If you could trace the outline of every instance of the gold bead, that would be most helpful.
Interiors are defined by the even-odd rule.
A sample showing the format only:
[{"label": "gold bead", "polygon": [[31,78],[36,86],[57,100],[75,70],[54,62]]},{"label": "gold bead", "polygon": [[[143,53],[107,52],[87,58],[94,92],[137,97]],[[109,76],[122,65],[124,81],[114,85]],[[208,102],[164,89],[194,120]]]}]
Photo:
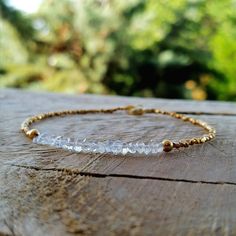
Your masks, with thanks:
[{"label": "gold bead", "polygon": [[169,140],[163,140],[162,144],[163,146],[163,151],[168,152],[170,152],[173,148],[173,142],[172,142]]},{"label": "gold bead", "polygon": [[120,109],[129,110],[135,109],[135,106],[131,105],[128,105],[123,108]]},{"label": "gold bead", "polygon": [[39,131],[36,129],[32,129],[28,131],[27,131],[26,135],[31,139],[32,139],[37,136],[39,135]]},{"label": "gold bead", "polygon": [[143,115],[144,114],[144,110],[140,108],[133,108],[135,109],[128,110],[128,114],[131,115]]},{"label": "gold bead", "polygon": [[216,136],[212,133],[210,133],[209,136],[210,139],[212,139]]},{"label": "gold bead", "polygon": [[203,143],[207,141],[207,138],[206,137],[202,137],[201,140],[202,144]]},{"label": "gold bead", "polygon": [[182,115],[180,114],[175,114],[175,118],[180,119],[182,118]]},{"label": "gold bead", "polygon": [[188,117],[183,115],[182,118],[183,121],[188,121],[189,118]]},{"label": "gold bead", "polygon": [[189,122],[193,123],[191,124],[196,124],[196,120],[192,118],[189,118]]}]

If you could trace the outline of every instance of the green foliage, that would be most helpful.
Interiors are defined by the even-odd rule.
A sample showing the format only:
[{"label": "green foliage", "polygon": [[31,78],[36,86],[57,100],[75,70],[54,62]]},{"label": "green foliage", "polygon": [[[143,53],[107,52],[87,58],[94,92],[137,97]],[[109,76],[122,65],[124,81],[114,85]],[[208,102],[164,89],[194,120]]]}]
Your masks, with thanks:
[{"label": "green foliage", "polygon": [[0,22],[1,35],[0,46],[1,57],[0,60],[0,68],[4,70],[7,69],[8,65],[13,64],[23,63],[27,63],[28,59],[28,52],[25,47],[24,47],[21,39],[19,36],[19,34],[13,26],[7,21],[2,19]]},{"label": "green foliage", "polygon": [[37,13],[33,15],[27,16],[9,7],[4,0],[0,0],[0,9],[2,13],[0,17],[0,86],[61,91],[72,93],[107,93],[127,95],[179,98],[208,99],[236,100],[236,81],[235,77],[236,51],[236,0],[209,1],[197,0],[128,0],[124,1],[116,0],[90,0],[82,1],[60,0],[44,0]]},{"label": "green foliage", "polygon": [[7,21],[18,31],[19,35],[22,39],[27,40],[31,39],[31,37],[33,33],[33,29],[30,18],[22,14],[18,11],[13,8],[8,6],[6,1],[2,0],[0,0],[0,14],[1,18],[6,20]]},{"label": "green foliage", "polygon": [[[231,100],[236,100],[236,69],[235,65],[236,61],[236,26],[235,28],[236,22],[236,16],[235,12],[236,6],[236,1],[231,1],[234,3],[234,7],[228,8],[228,5],[224,3],[219,4],[219,6],[213,6],[214,12],[213,10],[212,15],[214,14],[218,16],[218,21],[216,33],[213,35],[210,46],[211,51],[214,59],[210,62],[210,66],[220,72],[223,76],[222,80],[216,80],[212,82],[211,87],[213,90],[217,90],[218,94],[217,98],[224,100],[228,99]],[[225,14],[221,15],[222,9],[225,9]]]}]

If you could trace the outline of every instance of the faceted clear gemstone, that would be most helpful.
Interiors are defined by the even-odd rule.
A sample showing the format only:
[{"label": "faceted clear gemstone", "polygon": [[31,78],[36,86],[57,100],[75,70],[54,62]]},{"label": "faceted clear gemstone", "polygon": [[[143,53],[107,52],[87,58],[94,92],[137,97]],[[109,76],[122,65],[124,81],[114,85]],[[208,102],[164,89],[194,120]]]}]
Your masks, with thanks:
[{"label": "faceted clear gemstone", "polygon": [[61,138],[60,136],[56,136],[52,135],[51,136],[45,133],[44,133],[42,134],[41,134],[35,138],[33,140],[34,143],[36,143],[40,144],[53,146],[58,147],[60,147],[59,143]]},{"label": "faceted clear gemstone", "polygon": [[81,152],[82,150],[82,149],[81,145],[76,144],[75,148],[74,146],[74,151],[77,152]]},{"label": "faceted clear gemstone", "polygon": [[111,152],[116,155],[119,153],[122,153],[123,145],[123,143],[121,141],[117,140],[118,141],[114,141],[111,146]]},{"label": "faceted clear gemstone", "polygon": [[32,143],[38,143],[39,138],[41,134],[39,135],[35,137],[34,137],[32,141],[34,142]]},{"label": "faceted clear gemstone", "polygon": [[97,145],[98,147],[97,143],[90,143],[90,151],[94,153],[98,152],[97,151]]},{"label": "faceted clear gemstone", "polygon": [[81,152],[82,150],[82,141],[79,139],[78,138],[75,142],[74,149],[75,152]]},{"label": "faceted clear gemstone", "polygon": [[144,146],[144,151],[143,151],[147,156],[151,151],[150,144],[149,146],[148,144]]},{"label": "faceted clear gemstone", "polygon": [[56,147],[61,147],[62,137],[63,136],[58,136],[52,141],[52,145]]},{"label": "faceted clear gemstone", "polygon": [[53,146],[54,141],[56,138],[56,136],[54,135],[50,135],[52,136],[48,136],[48,140],[47,138],[48,142],[47,144],[51,146]]},{"label": "faceted clear gemstone", "polygon": [[161,143],[153,143],[149,146],[151,146],[151,153],[153,154],[160,153],[162,150],[163,149]]},{"label": "faceted clear gemstone", "polygon": [[35,143],[39,143],[37,142],[38,140],[38,136],[37,136],[33,138],[32,142]]},{"label": "faceted clear gemstone", "polygon": [[33,142],[36,143],[41,144],[42,141],[46,135],[46,133],[41,133],[43,134],[40,134],[33,139]]},{"label": "faceted clear gemstone", "polygon": [[37,135],[37,139],[38,137],[37,142],[41,144],[48,135],[47,133],[43,133],[38,136]]},{"label": "faceted clear gemstone", "polygon": [[159,144],[157,148],[157,152],[159,153],[163,152],[163,145],[161,144]]},{"label": "faceted clear gemstone", "polygon": [[46,137],[44,141],[45,143],[44,144],[52,146],[53,141],[55,137],[47,136],[49,137]]},{"label": "faceted clear gemstone", "polygon": [[137,142],[135,146],[136,146],[136,148],[137,152],[141,154],[144,153],[145,148],[145,144],[142,142]]},{"label": "faceted clear gemstone", "polygon": [[106,152],[108,153],[112,152],[112,148],[113,142],[114,141],[108,140],[104,142],[103,142],[105,149]]},{"label": "faceted clear gemstone", "polygon": [[74,147],[75,142],[74,141],[73,139],[69,138],[68,137],[65,141],[64,143],[63,141],[62,148],[64,149],[72,151]]},{"label": "faceted clear gemstone", "polygon": [[46,133],[42,133],[44,134],[39,135],[37,140],[36,140],[38,144],[46,144],[46,145],[50,144],[50,136]]},{"label": "faceted clear gemstone", "polygon": [[129,151],[129,149],[127,145],[123,145],[122,151],[121,151],[123,155],[126,155]]},{"label": "faceted clear gemstone", "polygon": [[134,153],[138,152],[139,154],[143,154],[143,153],[147,155],[150,153],[154,154],[162,152],[162,144],[151,141],[147,144],[143,143],[144,142],[130,143],[124,143],[119,140],[115,141],[108,140],[104,142],[88,142],[86,139],[82,140],[78,140],[76,141],[72,138],[64,138],[60,136],[55,136],[49,135],[45,133],[43,133],[33,139],[33,143],[45,144],[57,147],[61,147],[64,149],[73,151],[78,152],[83,152],[102,153],[109,152],[115,154],[121,153],[121,154],[125,155],[128,153]]},{"label": "faceted clear gemstone", "polygon": [[97,144],[97,150],[96,148],[97,153],[101,153],[102,154],[106,151],[104,143],[100,142]]},{"label": "faceted clear gemstone", "polygon": [[81,145],[82,149],[82,151],[87,153],[91,152],[91,143],[86,140],[86,138],[82,141]]},{"label": "faceted clear gemstone", "polygon": [[132,143],[128,143],[127,147],[129,152],[133,154],[134,153],[136,152],[136,148],[134,144]]},{"label": "faceted clear gemstone", "polygon": [[60,148],[63,148],[63,146],[66,146],[68,141],[68,139],[67,138],[63,138],[63,136],[60,142]]}]

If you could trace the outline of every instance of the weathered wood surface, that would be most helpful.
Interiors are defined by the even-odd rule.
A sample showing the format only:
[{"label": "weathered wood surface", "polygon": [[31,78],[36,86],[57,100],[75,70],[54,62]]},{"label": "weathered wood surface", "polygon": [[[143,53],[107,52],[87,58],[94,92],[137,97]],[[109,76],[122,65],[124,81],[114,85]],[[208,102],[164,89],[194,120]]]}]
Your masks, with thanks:
[{"label": "weathered wood surface", "polygon": [[[0,235],[161,235],[236,235],[236,107],[235,103],[213,102],[200,102],[158,99],[125,98],[119,97],[83,95],[79,96],[71,96],[43,93],[34,93],[12,90],[0,90]],[[154,156],[123,156],[76,154],[52,148],[36,145],[29,140],[19,131],[20,123],[28,116],[43,112],[75,108],[87,108],[110,107],[127,104],[138,104],[148,107],[154,107],[174,111],[185,112],[208,122],[217,129],[217,138],[212,142],[180,151]],[[69,136],[90,137],[94,139],[118,138],[124,140],[160,140],[165,137],[182,138],[200,134],[202,130],[177,120],[149,115],[145,117],[129,116],[125,114],[103,115],[77,116],[49,120],[35,125],[41,130]]]}]

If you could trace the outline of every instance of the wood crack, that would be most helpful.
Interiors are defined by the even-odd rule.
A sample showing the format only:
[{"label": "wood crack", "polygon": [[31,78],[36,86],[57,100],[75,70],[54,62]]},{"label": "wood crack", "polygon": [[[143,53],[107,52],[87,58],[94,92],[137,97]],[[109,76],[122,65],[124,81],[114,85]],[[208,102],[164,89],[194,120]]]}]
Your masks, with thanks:
[{"label": "wood crack", "polygon": [[16,167],[34,170],[39,171],[52,171],[63,172],[72,175],[76,175],[93,177],[98,178],[105,178],[110,177],[117,178],[121,177],[121,178],[142,179],[146,179],[163,181],[172,182],[181,182],[186,183],[201,184],[222,185],[229,185],[236,186],[236,182],[224,181],[216,181],[196,180],[177,178],[157,177],[155,176],[144,176],[125,174],[106,174],[90,172],[82,171],[75,169],[73,170],[65,168],[42,168],[34,166],[21,165],[15,164],[10,164],[10,166],[14,166]]}]

